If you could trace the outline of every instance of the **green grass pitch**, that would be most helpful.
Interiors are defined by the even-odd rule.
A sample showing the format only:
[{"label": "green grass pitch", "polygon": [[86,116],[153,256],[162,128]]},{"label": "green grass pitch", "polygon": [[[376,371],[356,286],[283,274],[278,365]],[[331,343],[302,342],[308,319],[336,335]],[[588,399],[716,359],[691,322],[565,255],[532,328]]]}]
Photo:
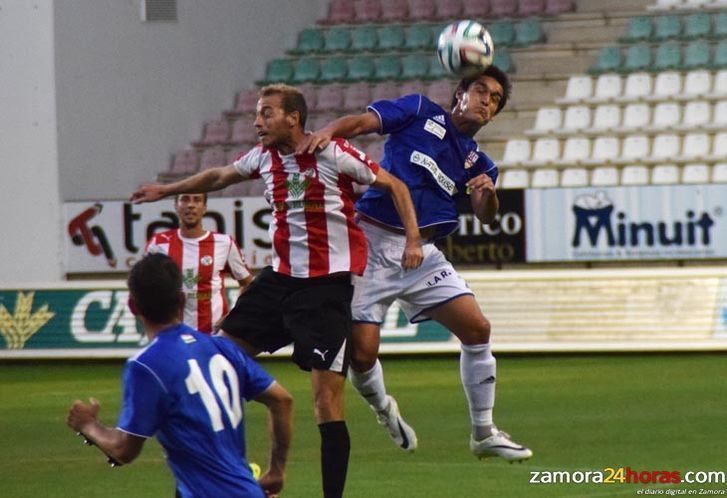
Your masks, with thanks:
[{"label": "green grass pitch", "polygon": [[[397,397],[402,412],[418,432],[420,448],[410,455],[395,448],[368,409],[349,386],[347,393],[347,415],[352,445],[346,497],[353,498],[424,497],[591,497],[636,496],[639,491],[667,495],[679,490],[727,490],[727,484],[530,484],[532,472],[555,471],[582,472],[624,467],[639,471],[727,471],[727,354],[499,356],[495,421],[516,439],[530,446],[535,454],[531,461],[521,464],[475,459],[467,449],[469,422],[455,355],[430,358],[383,358],[389,391]],[[119,407],[121,363],[82,363],[0,363],[0,497],[173,497],[173,480],[156,441],[148,442],[142,456],[130,466],[111,470],[96,449],[87,447],[65,426],[65,411],[73,399],[95,396],[102,402],[101,420],[112,425]],[[284,496],[300,498],[319,497],[318,431],[313,422],[308,376],[285,361],[266,361],[263,365],[291,391],[296,398],[295,433]],[[264,464],[268,444],[263,410],[253,402],[246,407],[249,460]]]}]

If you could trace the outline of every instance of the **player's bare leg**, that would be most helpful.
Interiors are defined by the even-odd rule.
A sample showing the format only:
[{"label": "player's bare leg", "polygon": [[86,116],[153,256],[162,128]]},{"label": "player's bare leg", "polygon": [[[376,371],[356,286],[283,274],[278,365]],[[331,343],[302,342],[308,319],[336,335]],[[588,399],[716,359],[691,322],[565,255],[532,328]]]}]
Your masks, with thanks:
[{"label": "player's bare leg", "polygon": [[509,461],[521,461],[532,457],[531,450],[512,441],[509,436],[495,427],[493,421],[493,410],[495,398],[496,370],[496,361],[490,349],[490,323],[483,315],[474,297],[470,295],[463,295],[427,312],[427,316],[437,321],[458,337],[462,343],[461,347],[460,368],[461,379],[469,405],[472,428],[470,448],[473,453],[480,458],[499,456]]},{"label": "player's bare leg", "polygon": [[371,323],[355,323],[353,327],[352,340],[352,356],[350,374],[350,378],[353,385],[375,413],[379,424],[385,427],[394,443],[405,451],[414,451],[417,446],[417,439],[415,431],[401,417],[396,400],[386,393],[382,366],[378,359],[378,353],[380,341],[380,325]]},{"label": "player's bare leg", "polygon": [[343,496],[350,452],[350,440],[344,416],[344,397],[345,377],[339,373],[326,370],[317,370],[313,369],[311,377],[314,399],[315,418],[318,425],[321,437],[321,468],[323,492],[324,498],[339,498]]}]

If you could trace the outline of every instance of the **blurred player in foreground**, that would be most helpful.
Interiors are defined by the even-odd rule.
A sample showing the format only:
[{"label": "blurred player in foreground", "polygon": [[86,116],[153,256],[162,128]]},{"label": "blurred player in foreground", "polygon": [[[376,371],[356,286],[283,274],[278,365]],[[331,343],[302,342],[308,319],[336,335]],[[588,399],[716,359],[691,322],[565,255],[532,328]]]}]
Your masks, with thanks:
[{"label": "blurred player in foreground", "polygon": [[405,233],[398,251],[397,264],[405,268],[417,268],[422,260],[421,242],[411,198],[405,185],[342,139],[335,139],[315,154],[295,154],[296,147],[303,140],[307,109],[304,97],[297,89],[284,85],[271,85],[261,89],[254,122],[261,143],[230,165],[206,170],[191,177],[168,185],[147,184],[132,195],[133,202],[151,202],[166,196],[189,192],[204,192],[221,189],[235,182],[262,177],[266,185],[265,196],[274,211],[269,231],[273,247],[273,266],[262,270],[221,324],[221,334],[232,338],[249,353],[272,352],[292,343],[294,347],[292,359],[300,368],[311,372],[315,414],[321,437],[321,463],[324,498],[338,498],[343,495],[350,451],[350,439],[344,416],[344,385],[350,357],[352,274],[361,275],[366,265],[367,251],[366,239],[354,220],[353,183],[373,185],[391,197]]},{"label": "blurred player in foreground", "polygon": [[228,305],[224,283],[225,274],[229,274],[239,282],[241,293],[252,280],[252,276],[245,264],[244,258],[236,242],[230,235],[205,230],[203,226],[203,218],[207,211],[207,194],[193,193],[177,195],[173,203],[179,220],[179,228],[154,234],[147,243],[146,253],[163,253],[171,257],[181,270],[183,277],[183,290],[186,300],[182,322],[201,332],[211,333],[228,311]]},{"label": "blurred player in foreground", "polygon": [[[139,455],[146,440],[155,435],[165,451],[168,463],[176,479],[177,497],[215,497],[230,496],[256,498],[276,497],[283,487],[285,466],[291,438],[292,399],[289,393],[232,342],[221,337],[210,337],[178,322],[179,313],[184,304],[184,296],[180,291],[182,276],[176,264],[164,254],[153,254],[144,257],[132,267],[128,280],[130,308],[143,325],[151,344],[125,363],[123,403],[116,428],[107,427],[98,420],[100,405],[93,397],[88,405],[76,399],[68,413],[67,424],[108,456],[110,461],[119,464],[130,463]],[[264,404],[270,414],[272,443],[268,470],[256,483],[246,459],[242,401],[252,399]]]},{"label": "blurred player in foreground", "polygon": [[402,223],[388,198],[374,186],[357,203],[360,225],[366,234],[370,247],[368,264],[363,278],[356,282],[353,309],[354,324],[351,378],[354,386],[369,404],[396,444],[409,452],[417,447],[416,433],[401,417],[395,399],[386,393],[381,365],[377,358],[380,341],[380,329],[388,308],[395,299],[400,299],[404,311],[412,323],[432,319],[446,327],[462,342],[460,362],[461,379],[469,404],[472,427],[470,449],[478,458],[498,456],[510,461],[529,459],[533,453],[495,427],[492,414],[495,394],[496,363],[490,347],[490,323],[484,316],[472,292],[434,243],[436,239],[446,236],[458,227],[457,196],[469,195],[474,214],[482,223],[490,224],[500,209],[495,187],[498,171],[492,160],[480,150],[473,136],[502,110],[510,94],[510,83],[507,75],[494,65],[477,74],[461,80],[453,94],[450,112],[418,94],[373,102],[365,113],[339,118],[306,138],[297,152],[308,152],[327,147],[333,136],[351,138],[370,133],[388,134],[381,166],[408,185],[414,202],[424,246],[424,261],[418,269],[407,271],[392,258],[391,248],[402,245]]}]

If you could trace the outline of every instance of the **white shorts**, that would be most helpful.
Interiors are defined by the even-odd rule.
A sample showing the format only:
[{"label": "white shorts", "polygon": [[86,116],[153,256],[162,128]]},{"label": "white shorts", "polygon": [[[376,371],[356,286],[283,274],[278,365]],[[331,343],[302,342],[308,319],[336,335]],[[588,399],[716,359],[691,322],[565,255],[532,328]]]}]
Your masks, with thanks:
[{"label": "white shorts", "polygon": [[354,294],[352,304],[352,312],[353,322],[384,323],[386,312],[395,299],[399,299],[403,311],[411,323],[428,320],[427,311],[462,295],[473,295],[463,278],[458,275],[451,264],[433,243],[426,243],[423,247],[424,258],[421,266],[414,270],[404,270],[401,265],[402,252],[405,246],[405,237],[385,230],[361,219],[359,225],[366,235],[369,244],[367,264],[364,275],[354,279]]}]

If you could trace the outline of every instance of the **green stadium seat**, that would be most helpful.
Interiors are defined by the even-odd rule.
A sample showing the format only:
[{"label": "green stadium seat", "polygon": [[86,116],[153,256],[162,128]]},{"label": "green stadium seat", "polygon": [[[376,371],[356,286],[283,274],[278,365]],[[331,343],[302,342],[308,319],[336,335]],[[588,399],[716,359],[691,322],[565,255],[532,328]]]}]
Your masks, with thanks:
[{"label": "green stadium seat", "polygon": [[404,45],[404,50],[414,50],[418,51],[429,50],[433,48],[436,42],[433,38],[433,34],[431,28],[425,25],[418,24],[407,27]]},{"label": "green stadium seat", "polygon": [[324,38],[324,46],[323,50],[326,52],[339,52],[348,50],[351,43],[351,38],[350,29],[345,27],[333,27],[326,31]]},{"label": "green stadium seat", "polygon": [[322,32],[318,29],[310,28],[306,28],[299,33],[297,45],[293,50],[289,51],[294,54],[306,54],[318,52],[322,50],[324,46],[324,38]]},{"label": "green stadium seat", "polygon": [[508,46],[513,44],[515,37],[515,31],[513,23],[509,21],[497,21],[490,24],[487,28],[491,36],[495,46]]},{"label": "green stadium seat", "polygon": [[287,82],[291,80],[294,72],[294,65],[292,60],[288,59],[274,59],[268,63],[264,83],[283,82]]},{"label": "green stadium seat", "polygon": [[523,47],[538,43],[541,43],[545,41],[545,34],[541,23],[538,19],[532,18],[518,22],[515,26],[515,33],[514,46]]},{"label": "green stadium seat", "polygon": [[681,44],[676,41],[667,41],[658,46],[651,69],[655,71],[676,70],[680,69],[682,66],[682,55]]},{"label": "green stadium seat", "polygon": [[418,80],[426,78],[428,76],[430,67],[430,59],[427,55],[419,54],[410,54],[402,57],[401,79],[406,80]]},{"label": "green stadium seat", "polygon": [[624,62],[621,68],[621,72],[631,72],[643,70],[647,70],[652,64],[652,50],[650,45],[643,43],[632,45],[627,48]]},{"label": "green stadium seat", "polygon": [[378,45],[377,49],[383,51],[398,51],[403,50],[405,41],[405,32],[403,27],[398,25],[390,25],[379,28],[378,33]]},{"label": "green stadium seat", "polygon": [[516,69],[510,53],[504,50],[500,49],[501,50],[496,50],[494,55],[493,64],[499,68],[503,71],[507,73],[515,73]]},{"label": "green stadium seat", "polygon": [[689,40],[700,38],[706,38],[711,36],[712,32],[712,17],[708,13],[702,12],[699,12],[688,15],[685,19],[684,24],[684,29],[682,34],[682,38]]},{"label": "green stadium seat", "polygon": [[366,56],[357,56],[349,59],[348,68],[347,81],[352,82],[366,80],[373,80],[376,69],[376,65],[373,58]]},{"label": "green stadium seat", "polygon": [[630,19],[626,32],[623,36],[619,38],[620,41],[628,43],[634,43],[649,40],[653,31],[653,27],[652,18],[649,16],[638,16]]},{"label": "green stadium seat", "polygon": [[654,21],[654,31],[652,35],[652,40],[659,41],[678,38],[681,36],[682,26],[680,17],[671,15],[657,16]]},{"label": "green stadium seat", "polygon": [[373,51],[377,48],[378,42],[377,29],[370,26],[361,26],[353,29],[351,32],[351,43],[349,50],[353,52]]},{"label": "green stadium seat", "polygon": [[721,12],[716,14],[713,18],[713,22],[714,22],[712,34],[714,38],[727,38],[727,12]]},{"label": "green stadium seat", "polygon": [[446,72],[439,61],[438,57],[436,54],[430,58],[429,69],[427,76],[428,79],[443,79],[452,76]]},{"label": "green stadium seat", "polygon": [[342,81],[346,79],[348,68],[347,60],[342,57],[329,57],[324,60],[321,66],[320,82],[327,83]]},{"label": "green stadium seat", "polygon": [[292,79],[293,84],[311,83],[318,80],[320,73],[320,63],[318,59],[312,58],[303,58],[297,61]]},{"label": "green stadium seat", "polygon": [[721,69],[727,67],[727,40],[721,40],[715,49],[713,58],[712,59],[711,67],[717,69]]},{"label": "green stadium seat", "polygon": [[684,68],[689,70],[701,67],[708,67],[711,60],[711,48],[709,43],[704,40],[696,40],[687,44],[684,55],[684,60],[683,64]]},{"label": "green stadium seat", "polygon": [[623,55],[620,48],[617,46],[607,46],[601,48],[598,53],[596,63],[587,69],[589,73],[595,74],[618,71],[623,63]]},{"label": "green stadium seat", "polygon": [[397,79],[400,77],[402,69],[401,65],[401,61],[399,57],[395,55],[385,55],[376,59],[376,67],[374,75],[374,79],[378,81],[391,80]]}]

